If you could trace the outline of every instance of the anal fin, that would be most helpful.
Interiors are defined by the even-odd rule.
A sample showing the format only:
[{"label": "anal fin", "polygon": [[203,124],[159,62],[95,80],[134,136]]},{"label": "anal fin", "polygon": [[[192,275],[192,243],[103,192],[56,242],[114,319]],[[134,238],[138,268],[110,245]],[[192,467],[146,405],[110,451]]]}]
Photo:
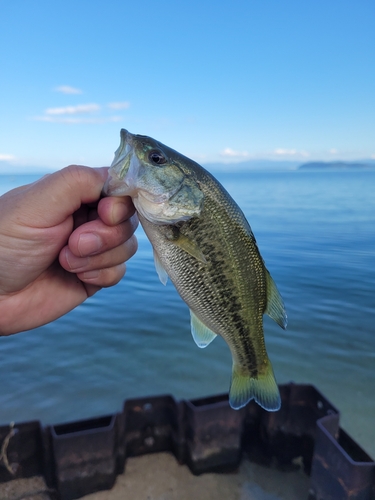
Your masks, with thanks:
[{"label": "anal fin", "polygon": [[270,317],[280,326],[285,329],[287,325],[287,317],[283,301],[274,281],[267,269],[266,272],[267,294],[267,306],[265,312]]}]

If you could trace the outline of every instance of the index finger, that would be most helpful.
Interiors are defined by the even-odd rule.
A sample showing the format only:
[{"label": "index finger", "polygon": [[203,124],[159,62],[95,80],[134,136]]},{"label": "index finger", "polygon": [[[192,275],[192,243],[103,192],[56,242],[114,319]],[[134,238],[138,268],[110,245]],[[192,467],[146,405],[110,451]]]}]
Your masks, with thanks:
[{"label": "index finger", "polygon": [[128,219],[133,216],[135,212],[135,208],[130,197],[128,196],[123,196],[121,197],[108,197],[101,199],[99,203],[97,208],[98,214],[101,219],[105,224],[109,226],[113,226],[118,224]]}]

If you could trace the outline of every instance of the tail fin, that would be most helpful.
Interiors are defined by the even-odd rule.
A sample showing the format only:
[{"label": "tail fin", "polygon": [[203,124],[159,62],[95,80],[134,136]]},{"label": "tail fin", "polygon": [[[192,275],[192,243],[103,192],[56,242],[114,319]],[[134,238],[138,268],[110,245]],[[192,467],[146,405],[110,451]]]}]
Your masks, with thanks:
[{"label": "tail fin", "polygon": [[265,374],[258,374],[258,378],[254,378],[247,374],[242,373],[238,365],[233,364],[232,378],[229,396],[229,402],[231,407],[235,409],[240,409],[253,399],[264,409],[270,411],[276,411],[280,409],[281,405],[281,400],[278,388],[270,361],[268,361]]}]

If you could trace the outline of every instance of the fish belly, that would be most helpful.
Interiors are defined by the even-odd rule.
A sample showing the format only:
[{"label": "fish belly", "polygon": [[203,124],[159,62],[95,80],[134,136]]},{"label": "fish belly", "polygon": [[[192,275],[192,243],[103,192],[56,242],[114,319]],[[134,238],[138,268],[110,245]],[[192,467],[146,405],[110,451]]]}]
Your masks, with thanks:
[{"label": "fish belly", "polygon": [[251,241],[245,230],[234,232],[234,228],[217,227],[216,218],[204,216],[177,225],[177,231],[199,248],[205,258],[205,262],[196,258],[174,243],[170,225],[155,225],[140,217],[143,227],[162,265],[182,298],[191,310],[205,326],[213,332],[222,336],[230,348],[233,359],[233,369],[230,393],[230,403],[233,408],[239,408],[245,405],[249,400],[254,399],[263,407],[269,410],[276,410],[280,407],[279,393],[265,347],[263,333],[263,315],[266,305],[266,290],[264,266],[255,243]]}]

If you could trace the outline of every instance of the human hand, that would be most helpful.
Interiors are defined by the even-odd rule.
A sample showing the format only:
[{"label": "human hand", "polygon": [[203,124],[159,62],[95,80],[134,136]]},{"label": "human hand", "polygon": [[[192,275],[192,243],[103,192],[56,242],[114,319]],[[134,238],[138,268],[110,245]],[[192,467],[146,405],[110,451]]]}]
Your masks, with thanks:
[{"label": "human hand", "polygon": [[137,242],[134,233],[138,223],[134,207],[129,197],[111,197],[100,199],[101,192],[107,176],[107,168],[96,169],[80,166],[71,166],[46,176],[34,183],[14,189],[0,197],[0,335],[6,335],[34,328],[55,320],[71,310],[102,288],[115,285],[125,274],[125,262],[136,252]]}]

